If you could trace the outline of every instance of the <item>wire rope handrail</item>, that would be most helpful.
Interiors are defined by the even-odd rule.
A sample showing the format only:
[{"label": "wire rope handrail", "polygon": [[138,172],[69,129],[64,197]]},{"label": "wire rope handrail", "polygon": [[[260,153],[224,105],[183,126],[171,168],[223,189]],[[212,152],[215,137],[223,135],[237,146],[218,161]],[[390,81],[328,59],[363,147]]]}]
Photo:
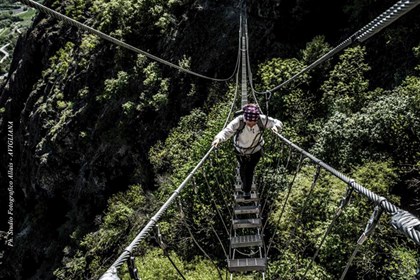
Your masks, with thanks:
[{"label": "wire rope handrail", "polygon": [[287,80],[280,84],[268,90],[261,92],[256,92],[260,94],[264,94],[267,92],[272,93],[278,90],[291,82],[304,73],[312,69],[330,58],[336,54],[356,41],[363,42],[379,32],[384,28],[394,22],[402,16],[410,11],[420,4],[420,0],[400,0],[387,10],[355,33],[325,54],[293,76]]},{"label": "wire rope handrail", "polygon": [[220,82],[225,82],[231,80],[235,75],[237,70],[238,64],[238,59],[233,72],[228,78],[215,78],[203,75],[172,63],[168,61],[149,53],[124,42],[113,37],[98,30],[84,24],[60,13],[49,8],[41,4],[31,0],[19,0],[24,4],[47,14],[55,18],[63,21],[68,24],[72,25],[78,28],[89,32],[98,36],[103,39],[120,46],[135,52],[143,55],[151,59],[168,66],[189,74],[205,79]]},{"label": "wire rope handrail", "polygon": [[352,189],[365,196],[384,210],[393,216],[391,222],[394,228],[400,231],[416,243],[420,245],[420,219],[410,213],[399,208],[387,200],[359,184],[352,179],[346,176],[301,148],[277,132],[273,132],[284,142],[292,148],[322,167],[327,171],[348,185]]},{"label": "wire rope handrail", "polygon": [[154,227],[168,207],[173,203],[176,198],[197,171],[203,164],[207,159],[214,148],[212,146],[208,151],[194,168],[188,175],[184,180],[173,193],[170,197],[157,212],[150,220],[148,223],[134,239],[125,249],[124,251],[117,259],[100,278],[104,280],[107,279],[116,279],[117,270],[130,256],[132,251],[137,247],[141,240],[145,238],[150,230]]},{"label": "wire rope handrail", "polygon": [[[117,274],[117,270],[129,257],[133,249],[136,248],[140,241],[145,238],[151,228],[155,226],[160,218],[166,210],[173,202],[178,195],[195,173],[204,163],[208,158],[211,153],[215,148],[211,147],[208,151],[194,168],[174,192],[171,196],[163,205],[158,211],[150,220],[149,222],[136,237],[118,258],[99,279],[105,280],[110,279],[118,279]],[[235,95],[232,101],[232,105],[229,112],[225,122],[222,128],[226,127],[228,119],[232,114],[234,106],[233,105],[235,102],[237,95],[238,82],[237,81]]]},{"label": "wire rope handrail", "polygon": [[[304,156],[310,159],[347,184],[353,189],[366,196],[371,200],[377,203],[380,208],[395,216],[404,214],[405,225],[402,221],[402,218],[393,220],[394,226],[420,245],[420,223],[416,217],[407,212],[400,209],[386,200],[365,188],[333,168],[302,149],[278,133],[275,133],[280,139],[292,148],[298,151]],[[401,1],[397,3],[387,11],[346,40],[335,48],[291,78],[278,86],[268,91],[271,92],[275,91],[287,84],[303,73],[317,66],[357,40],[357,41],[362,42],[379,32],[384,28],[415,7],[420,3],[420,0],[411,1],[407,0]],[[59,13],[31,0],[21,0],[21,2],[37,9],[79,28],[92,33],[104,39],[123,47],[144,55],[149,58],[179,70],[198,77],[216,81],[226,81],[231,79],[234,75],[239,73],[239,49],[237,64],[231,77],[224,79],[218,79],[209,77],[181,67],[130,45]],[[148,223],[100,279],[104,279],[109,276],[115,276],[118,268],[130,257],[133,250],[146,235],[150,229],[156,224],[162,215],[178,195],[195,173],[204,163],[214,148],[212,147],[189,174],[186,178]],[[242,74],[246,76],[245,53],[248,53],[247,31],[245,31],[246,36],[243,39],[242,44],[244,48],[242,57]],[[246,80],[242,76],[242,89],[245,90],[244,84]],[[249,68],[249,57],[247,57],[248,65]],[[268,248],[270,250],[271,241]],[[237,77],[237,86],[238,84],[238,75]],[[251,87],[253,88],[251,80]]]}]

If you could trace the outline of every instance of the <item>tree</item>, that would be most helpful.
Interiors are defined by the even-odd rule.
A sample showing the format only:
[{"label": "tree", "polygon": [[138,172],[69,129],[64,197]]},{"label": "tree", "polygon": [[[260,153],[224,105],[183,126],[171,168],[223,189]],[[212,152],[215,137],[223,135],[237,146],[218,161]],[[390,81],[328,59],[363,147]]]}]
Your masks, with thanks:
[{"label": "tree", "polygon": [[365,48],[360,46],[355,46],[357,47],[346,49],[340,57],[340,61],[331,72],[328,80],[324,82],[321,88],[324,92],[324,96],[322,102],[327,107],[330,114],[337,111],[342,113],[349,114],[357,111],[364,103],[366,99],[365,95],[369,84],[363,75],[370,69],[369,65],[364,62]]}]

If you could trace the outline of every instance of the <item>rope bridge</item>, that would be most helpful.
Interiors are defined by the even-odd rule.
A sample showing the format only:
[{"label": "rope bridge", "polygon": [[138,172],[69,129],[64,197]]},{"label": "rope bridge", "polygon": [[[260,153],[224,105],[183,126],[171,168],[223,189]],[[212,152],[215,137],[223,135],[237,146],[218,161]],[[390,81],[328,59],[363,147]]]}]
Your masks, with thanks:
[{"label": "rope bridge", "polygon": [[[373,206],[372,214],[366,224],[362,234],[357,241],[356,246],[339,278],[344,279],[356,255],[365,241],[371,236],[383,213],[390,214],[392,227],[420,246],[420,220],[409,212],[399,208],[383,197],[376,194],[296,145],[279,133],[275,133],[273,144],[273,156],[263,159],[270,162],[269,168],[265,167],[255,179],[252,198],[246,199],[240,195],[241,183],[237,174],[235,162],[231,160],[231,169],[227,175],[224,170],[217,174],[210,174],[207,169],[215,170],[217,158],[214,148],[210,148],[178,187],[133,240],[107,270],[100,279],[119,279],[118,272],[121,266],[126,263],[132,279],[139,279],[135,261],[135,248],[149,236],[154,228],[157,243],[174,267],[181,278],[186,279],[169,255],[163,236],[158,224],[164,213],[178,201],[179,215],[193,243],[203,255],[212,261],[221,280],[223,275],[218,265],[195,236],[194,228],[185,216],[192,213],[180,198],[182,193],[199,181],[207,188],[207,202],[213,211],[207,217],[208,224],[220,244],[222,255],[226,259],[228,270],[232,275],[237,272],[260,271],[264,280],[270,251],[281,243],[280,250],[284,251],[297,245],[293,243],[294,237],[282,242],[276,227],[286,216],[285,212],[291,207],[290,202],[296,188],[296,184],[309,162],[315,170],[307,197],[303,202],[288,236],[293,237],[297,236],[307,211],[314,211],[308,205],[322,174],[330,174],[343,183],[346,188],[334,214],[325,232],[319,241],[312,257],[305,265],[298,262],[291,268],[295,272],[302,271],[301,267],[305,267],[299,277],[304,278],[310,271],[321,251],[322,247],[340,216],[356,194],[369,200]],[[25,4],[78,28],[96,35],[103,39],[127,49],[143,55],[158,62],[195,76],[219,82],[226,82],[236,76],[236,93],[228,116],[225,123],[230,119],[238,93],[239,81],[239,72],[241,72],[241,94],[240,103],[244,106],[248,101],[248,84],[252,91],[252,96],[257,103],[256,93],[268,95],[289,83],[305,72],[314,68],[355,42],[363,42],[417,6],[420,0],[401,0],[378,17],[320,58],[283,83],[263,92],[258,92],[254,89],[249,61],[247,23],[244,1],[240,19],[239,42],[236,66],[232,75],[225,79],[212,78],[181,67],[144,51],[57,12],[31,0],[20,0]],[[217,219],[217,228],[211,222]],[[302,255],[307,253],[302,248]]]}]

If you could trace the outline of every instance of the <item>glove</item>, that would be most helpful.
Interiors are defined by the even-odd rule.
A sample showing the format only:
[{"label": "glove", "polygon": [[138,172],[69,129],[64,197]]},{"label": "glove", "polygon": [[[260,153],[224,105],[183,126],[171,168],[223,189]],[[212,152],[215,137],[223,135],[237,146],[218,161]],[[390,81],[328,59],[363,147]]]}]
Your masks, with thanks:
[{"label": "glove", "polygon": [[213,142],[212,141],[212,146],[216,148],[217,148],[221,141],[221,139],[219,138],[215,138]]},{"label": "glove", "polygon": [[280,122],[276,124],[272,127],[272,131],[276,133],[280,133],[282,129],[282,123]]}]

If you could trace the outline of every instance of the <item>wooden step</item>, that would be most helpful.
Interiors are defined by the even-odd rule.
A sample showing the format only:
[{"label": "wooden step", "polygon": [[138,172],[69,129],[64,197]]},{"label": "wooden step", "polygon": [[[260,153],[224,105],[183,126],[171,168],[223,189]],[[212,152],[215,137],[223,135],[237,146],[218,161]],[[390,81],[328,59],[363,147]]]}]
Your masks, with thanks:
[{"label": "wooden step", "polygon": [[262,223],[260,218],[256,218],[254,219],[233,219],[232,221],[233,229],[246,228],[256,228],[261,227]]},{"label": "wooden step", "polygon": [[243,235],[245,236],[240,236],[232,237],[230,243],[232,248],[248,247],[257,246],[261,247],[263,246],[262,237],[261,235]]},{"label": "wooden step", "polygon": [[259,214],[260,210],[260,209],[259,205],[248,205],[244,206],[238,206],[234,207],[234,211],[235,215],[246,214]]},{"label": "wooden step", "polygon": [[228,262],[228,268],[230,272],[235,272],[254,271],[265,271],[266,269],[266,259],[264,258],[247,258],[245,259],[229,259]]},{"label": "wooden step", "polygon": [[260,200],[259,199],[258,196],[256,192],[252,192],[251,194],[251,198],[247,199],[245,199],[243,193],[239,193],[235,194],[234,198],[237,203],[240,202],[248,203],[252,202],[256,202]]}]

